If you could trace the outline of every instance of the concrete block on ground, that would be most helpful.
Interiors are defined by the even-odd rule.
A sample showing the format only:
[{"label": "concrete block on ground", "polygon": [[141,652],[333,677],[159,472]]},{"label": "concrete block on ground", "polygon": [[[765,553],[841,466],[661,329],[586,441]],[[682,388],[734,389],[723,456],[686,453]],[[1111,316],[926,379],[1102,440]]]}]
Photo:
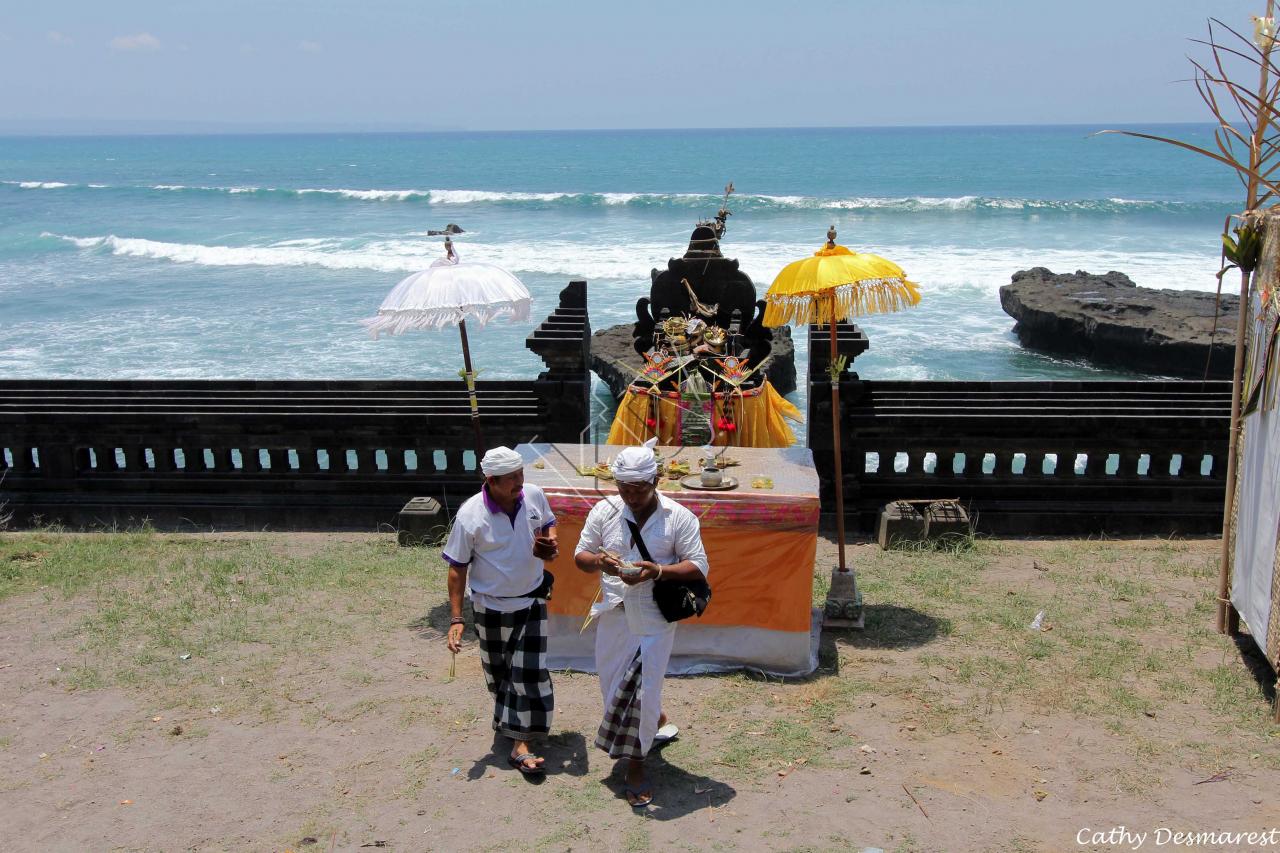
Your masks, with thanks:
[{"label": "concrete block on ground", "polygon": [[923,511],[924,525],[924,537],[930,539],[953,538],[962,538],[968,536],[971,531],[970,517],[964,507],[955,501],[937,501],[927,505]]},{"label": "concrete block on ground", "polygon": [[404,547],[429,545],[439,540],[447,527],[448,520],[439,502],[433,497],[414,497],[398,513],[398,545]]},{"label": "concrete block on ground", "polygon": [[913,504],[902,501],[896,501],[885,505],[879,515],[877,529],[877,541],[882,549],[888,550],[896,542],[909,541],[920,541],[926,537],[926,520]]}]

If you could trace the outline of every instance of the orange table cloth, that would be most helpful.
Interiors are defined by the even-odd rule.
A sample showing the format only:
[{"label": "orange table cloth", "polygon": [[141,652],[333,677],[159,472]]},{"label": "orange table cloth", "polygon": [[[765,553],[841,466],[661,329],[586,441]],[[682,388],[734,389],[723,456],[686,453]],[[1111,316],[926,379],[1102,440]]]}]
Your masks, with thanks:
[{"label": "orange table cloth", "polygon": [[[742,463],[725,469],[725,475],[739,480],[737,489],[717,492],[682,490],[663,492],[698,515],[709,563],[712,600],[703,616],[679,623],[672,672],[714,671],[745,666],[786,675],[811,671],[812,583],[819,514],[818,479],[807,448],[731,448],[726,454]],[[593,625],[584,633],[580,629],[599,588],[599,575],[582,573],[572,560],[586,514],[600,499],[617,493],[613,482],[579,474],[579,470],[611,459],[618,447],[562,444],[528,444],[516,448],[526,459],[525,478],[544,489],[557,520],[561,556],[549,566],[557,578],[549,609],[551,617],[550,655],[572,669],[583,669]],[[698,454],[691,449],[658,448],[663,457],[693,461]],[[773,489],[752,488],[751,481],[762,476],[772,479]]]}]

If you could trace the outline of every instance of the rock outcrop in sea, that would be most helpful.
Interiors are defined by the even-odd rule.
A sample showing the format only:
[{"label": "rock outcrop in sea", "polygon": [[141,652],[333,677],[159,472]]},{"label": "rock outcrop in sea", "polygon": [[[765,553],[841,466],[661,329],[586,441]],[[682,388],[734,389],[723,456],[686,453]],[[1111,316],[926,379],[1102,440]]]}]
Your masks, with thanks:
[{"label": "rock outcrop in sea", "polygon": [[1209,378],[1231,378],[1239,300],[1238,295],[1223,294],[1214,333],[1215,293],[1138,287],[1125,274],[1113,271],[1099,276],[1082,271],[1058,275],[1042,266],[1014,273],[1011,284],[1000,287],[1001,307],[1017,321],[1014,331],[1023,346],[1064,356],[1083,358],[1097,364],[1158,375],[1203,378],[1207,361]]},{"label": "rock outcrop in sea", "polygon": [[[628,385],[635,377],[643,362],[632,346],[634,324],[624,324],[597,331],[593,334],[591,342],[591,369],[610,387],[615,399],[622,399]],[[766,370],[770,381],[778,392],[785,395],[796,389],[796,370],[794,360],[794,346],[789,326],[772,329],[772,357]]]}]

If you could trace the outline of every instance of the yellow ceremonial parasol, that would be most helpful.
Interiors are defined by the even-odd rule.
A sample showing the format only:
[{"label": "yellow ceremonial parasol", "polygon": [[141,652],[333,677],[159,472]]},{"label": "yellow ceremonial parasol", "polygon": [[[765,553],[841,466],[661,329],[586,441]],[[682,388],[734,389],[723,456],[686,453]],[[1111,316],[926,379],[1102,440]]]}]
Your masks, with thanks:
[{"label": "yellow ceremonial parasol", "polygon": [[[830,333],[831,379],[836,505],[839,560],[838,573],[852,576],[845,563],[845,538],[840,419],[839,378],[846,360],[838,355],[836,321],[851,321],[858,315],[892,312],[919,303],[920,294],[915,283],[908,281],[901,267],[877,255],[857,253],[835,243],[836,233],[833,225],[827,232],[827,244],[811,257],[788,264],[777,276],[765,295],[764,326],[774,327],[790,324],[827,324]],[[833,574],[833,598],[837,579]]]}]

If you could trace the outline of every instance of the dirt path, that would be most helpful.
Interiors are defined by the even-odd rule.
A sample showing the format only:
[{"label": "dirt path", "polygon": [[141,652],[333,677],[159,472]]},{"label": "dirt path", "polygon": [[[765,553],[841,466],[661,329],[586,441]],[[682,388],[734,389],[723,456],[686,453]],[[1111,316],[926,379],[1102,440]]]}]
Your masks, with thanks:
[{"label": "dirt path", "polygon": [[[294,655],[287,643],[246,640],[231,657],[186,661],[199,676],[201,705],[174,700],[184,694],[146,681],[79,685],[69,675],[96,653],[84,627],[100,605],[100,593],[31,592],[0,602],[0,832],[6,850],[473,850],[477,849],[1010,850],[1130,849],[1134,844],[1076,843],[1079,831],[1264,830],[1280,826],[1280,766],[1274,726],[1239,724],[1230,697],[1251,688],[1254,717],[1266,717],[1266,706],[1250,681],[1213,687],[1217,671],[1245,668],[1231,642],[1206,635],[1189,655],[1181,622],[1138,630],[1144,649],[1169,649],[1176,665],[1151,675],[1167,687],[1151,687],[1131,668],[1117,673],[1116,708],[1126,692],[1162,700],[1113,713],[1076,707],[1035,680],[1003,684],[999,651],[963,645],[970,624],[957,614],[877,599],[876,586],[932,581],[888,577],[913,562],[863,546],[853,550],[866,575],[871,624],[866,634],[829,638],[816,677],[782,684],[736,676],[670,679],[665,704],[683,733],[657,760],[658,801],[647,814],[627,808],[612,762],[590,746],[598,720],[598,687],[590,675],[557,674],[555,732],[545,751],[551,772],[542,784],[530,784],[507,767],[487,725],[488,705],[474,648],[459,655],[455,680],[437,627],[405,617],[440,607],[444,594],[424,585],[416,600],[403,601],[379,631],[359,631],[319,653]],[[1035,564],[1059,559],[1062,543],[1004,543],[976,572],[969,591],[979,598],[1025,596],[1053,580]],[[1182,621],[1199,606],[1201,578],[1171,572],[1156,593],[1188,611],[1171,610]],[[1106,573],[1135,582],[1151,552],[1143,543],[1110,543],[1120,552]],[[1217,548],[1213,542],[1178,543],[1171,565],[1198,565]],[[312,554],[362,540],[268,539]],[[116,654],[142,653],[147,637],[121,636]],[[306,631],[307,614],[279,612],[293,633]],[[1054,656],[1014,661],[1033,670]],[[1247,845],[1203,845],[1184,849],[1249,849]],[[341,611],[340,602],[320,598],[314,606]]]}]

